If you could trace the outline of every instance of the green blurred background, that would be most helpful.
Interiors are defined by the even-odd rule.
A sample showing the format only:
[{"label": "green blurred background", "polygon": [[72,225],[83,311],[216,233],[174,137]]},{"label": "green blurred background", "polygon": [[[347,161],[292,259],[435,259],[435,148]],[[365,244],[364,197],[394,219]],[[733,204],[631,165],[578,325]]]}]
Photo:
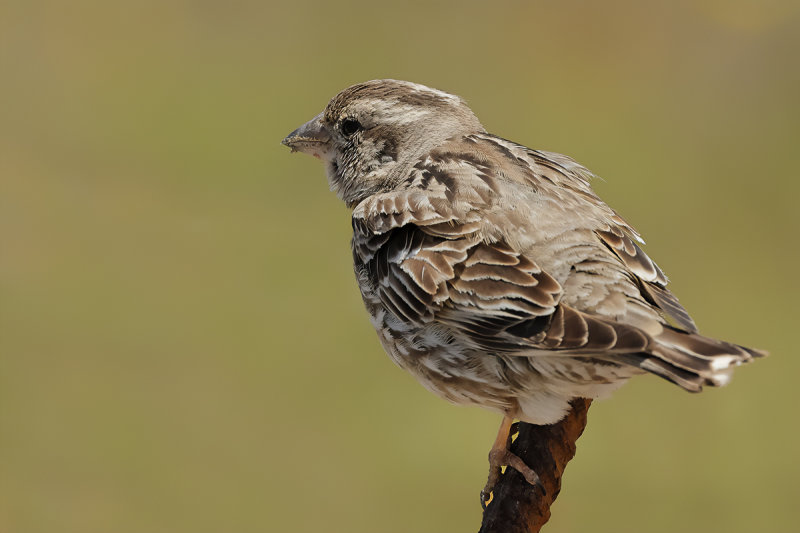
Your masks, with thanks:
[{"label": "green blurred background", "polygon": [[639,378],[593,409],[547,531],[796,532],[800,454],[797,407],[798,185],[800,126],[800,4],[793,0],[635,2],[599,2],[288,2],[2,2],[0,15],[0,531],[8,533],[348,531],[355,532],[461,532],[478,530],[478,494],[487,473],[486,455],[500,419],[483,410],[454,407],[432,396],[384,356],[361,305],[350,265],[348,212],[328,189],[319,163],[278,145],[283,136],[321,110],[331,96],[351,83],[382,77],[408,79],[461,94],[489,130],[528,146],[568,153],[605,178],[595,188],[648,238],[647,250],[671,276],[673,288],[707,334],[770,350],[773,357],[738,371],[731,387],[691,396],[655,378]]}]

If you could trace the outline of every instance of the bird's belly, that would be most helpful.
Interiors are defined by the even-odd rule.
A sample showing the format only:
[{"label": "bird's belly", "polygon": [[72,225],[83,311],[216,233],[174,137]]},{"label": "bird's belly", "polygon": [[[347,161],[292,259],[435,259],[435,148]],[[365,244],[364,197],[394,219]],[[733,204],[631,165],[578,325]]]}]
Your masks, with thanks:
[{"label": "bird's belly", "polygon": [[450,402],[461,405],[477,405],[493,410],[505,413],[515,408],[514,394],[504,375],[504,362],[496,357],[469,349],[462,345],[447,328],[434,324],[419,326],[404,323],[396,319],[381,306],[368,306],[373,324],[386,353],[396,364],[410,373],[427,389]]},{"label": "bird's belly", "polygon": [[492,353],[469,346],[461,339],[456,331],[438,323],[414,324],[398,318],[375,299],[365,296],[365,303],[373,325],[386,352],[396,364],[410,373],[426,388],[435,394],[455,404],[479,406],[537,424],[549,424],[559,421],[566,412],[572,399],[577,397],[598,398],[607,396],[639,369],[604,363],[590,357],[570,357],[532,350],[524,355]]}]

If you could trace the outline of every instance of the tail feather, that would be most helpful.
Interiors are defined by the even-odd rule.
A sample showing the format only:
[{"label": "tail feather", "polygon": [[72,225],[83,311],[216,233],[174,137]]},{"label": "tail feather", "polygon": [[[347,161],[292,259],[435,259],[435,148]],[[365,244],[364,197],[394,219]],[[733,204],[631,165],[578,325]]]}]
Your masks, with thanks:
[{"label": "tail feather", "polygon": [[637,366],[672,382],[691,392],[700,392],[704,385],[721,386],[729,382],[733,368],[756,358],[766,356],[766,352],[749,348],[672,328],[667,326],[663,332],[656,336]]},{"label": "tail feather", "polygon": [[649,357],[642,360],[638,366],[642,369],[659,376],[681,387],[690,392],[701,392],[704,384],[706,384],[705,379],[701,376],[697,374],[672,365],[664,360],[653,357]]}]

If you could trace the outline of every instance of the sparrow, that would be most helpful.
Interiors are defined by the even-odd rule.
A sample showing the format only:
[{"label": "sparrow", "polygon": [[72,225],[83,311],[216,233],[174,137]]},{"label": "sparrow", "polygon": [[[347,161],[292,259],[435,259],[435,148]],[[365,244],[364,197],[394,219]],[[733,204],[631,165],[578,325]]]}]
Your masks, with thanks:
[{"label": "sparrow", "polygon": [[640,234],[591,190],[592,172],[568,156],[526,147],[487,132],[462,98],[415,83],[386,79],[355,84],[336,95],[321,113],[288,135],[281,143],[322,160],[330,187],[352,211],[352,252],[356,278],[368,315],[388,356],[426,388],[455,404],[482,406],[504,416],[489,457],[490,474],[481,496],[484,506],[503,466],[515,467],[533,485],[539,477],[508,449],[514,419],[543,426],[563,419],[573,398],[603,399],[634,375],[652,373],[690,392],[728,383],[733,368],[766,353],[701,335],[692,318],[667,287],[667,276],[643,251]]}]

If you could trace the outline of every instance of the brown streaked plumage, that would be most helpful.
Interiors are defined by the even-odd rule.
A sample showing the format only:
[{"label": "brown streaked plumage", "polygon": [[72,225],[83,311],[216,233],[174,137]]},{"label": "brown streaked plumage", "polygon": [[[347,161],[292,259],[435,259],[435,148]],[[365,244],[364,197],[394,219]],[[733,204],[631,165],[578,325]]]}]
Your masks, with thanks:
[{"label": "brown streaked plumage", "polygon": [[479,405],[500,412],[508,419],[513,418],[536,424],[550,424],[562,419],[572,398],[602,398],[637,373],[651,372],[695,393],[707,385],[726,384],[732,368],[764,353],[700,335],[688,313],[667,288],[667,277],[638,245],[643,242],[637,232],[591,190],[591,172],[567,156],[528,148],[487,133],[461,98],[416,84],[393,80],[376,80],[352,86],[334,97],[322,113],[288,136],[283,143],[323,159],[331,187],[353,211],[353,255],[356,275],[368,313],[389,356],[430,390],[454,403]]}]

